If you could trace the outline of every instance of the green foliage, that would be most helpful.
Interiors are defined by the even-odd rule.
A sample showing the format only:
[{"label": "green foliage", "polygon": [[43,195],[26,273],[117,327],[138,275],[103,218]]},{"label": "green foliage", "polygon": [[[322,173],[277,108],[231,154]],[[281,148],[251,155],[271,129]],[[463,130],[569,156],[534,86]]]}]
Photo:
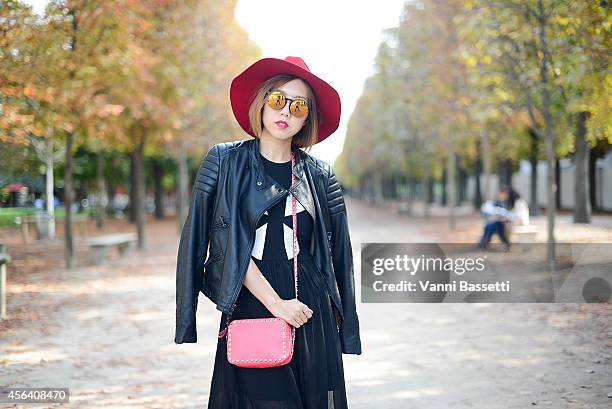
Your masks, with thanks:
[{"label": "green foliage", "polygon": [[[343,152],[338,161],[340,178],[353,188],[376,173],[385,175],[399,172],[408,176],[421,178],[426,161],[433,177],[441,177],[448,148],[452,145],[461,158],[459,165],[466,170],[474,167],[478,144],[486,134],[490,145],[489,155],[494,167],[498,160],[509,159],[515,163],[532,155],[531,132],[538,134],[536,157],[543,159],[544,109],[551,113],[556,155],[560,157],[573,154],[577,112],[588,111],[587,136],[594,147],[601,139],[612,144],[612,123],[609,91],[612,87],[612,75],[609,70],[612,21],[605,5],[599,2],[567,2],[559,0],[500,1],[486,0],[426,0],[406,4],[398,27],[387,30],[387,37],[376,55],[376,72],[366,83],[362,94],[350,118]],[[551,64],[544,69],[549,83],[543,83],[541,70],[545,51]],[[543,43],[539,30],[543,17],[546,29]],[[542,88],[546,86],[550,101],[545,107]]]},{"label": "green foliage", "polygon": [[[234,19],[235,0],[222,2],[193,0],[182,1],[176,0],[152,1],[54,0],[49,3],[42,19],[31,13],[31,8],[18,1],[0,1],[0,142],[28,146],[30,137],[55,139],[55,147],[62,145],[67,132],[75,136],[75,176],[77,183],[94,186],[96,152],[100,149],[117,154],[129,152],[143,142],[146,156],[164,155],[175,159],[179,144],[186,145],[188,154],[197,163],[212,144],[242,132],[232,117],[227,94],[232,76],[261,53]],[[126,182],[125,157],[120,155],[106,176]],[[3,165],[15,173],[30,171],[30,164],[6,160]],[[59,164],[55,170],[61,184],[63,168]],[[175,186],[171,177],[165,179],[165,186]]]}]

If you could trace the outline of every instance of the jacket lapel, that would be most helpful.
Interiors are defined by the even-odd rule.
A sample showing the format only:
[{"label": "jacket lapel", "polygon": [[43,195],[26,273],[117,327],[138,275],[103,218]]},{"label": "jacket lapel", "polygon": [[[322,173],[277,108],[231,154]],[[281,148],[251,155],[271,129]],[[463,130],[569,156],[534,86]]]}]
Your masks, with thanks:
[{"label": "jacket lapel", "polygon": [[[302,150],[297,147],[292,145],[292,149],[296,158],[296,164],[292,172],[296,177],[296,183],[289,190],[312,217],[315,221],[317,220],[312,191],[306,179],[305,165],[306,155]],[[275,181],[265,173],[264,167],[259,152],[260,139],[254,137],[250,147],[251,165],[255,171],[255,176],[254,181],[256,190],[262,190],[276,183]]]}]

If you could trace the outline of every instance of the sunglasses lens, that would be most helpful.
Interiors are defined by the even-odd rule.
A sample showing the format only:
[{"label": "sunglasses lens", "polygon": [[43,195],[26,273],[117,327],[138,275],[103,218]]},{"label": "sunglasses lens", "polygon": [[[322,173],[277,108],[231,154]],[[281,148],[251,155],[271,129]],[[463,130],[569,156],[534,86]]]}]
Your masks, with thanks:
[{"label": "sunglasses lens", "polygon": [[308,114],[308,106],[306,101],[301,99],[297,99],[292,102],[290,106],[290,110],[291,114],[297,117],[302,117]]},{"label": "sunglasses lens", "polygon": [[286,100],[283,94],[279,92],[273,92],[268,95],[268,105],[272,108],[276,110],[280,110],[285,106],[286,102]]}]

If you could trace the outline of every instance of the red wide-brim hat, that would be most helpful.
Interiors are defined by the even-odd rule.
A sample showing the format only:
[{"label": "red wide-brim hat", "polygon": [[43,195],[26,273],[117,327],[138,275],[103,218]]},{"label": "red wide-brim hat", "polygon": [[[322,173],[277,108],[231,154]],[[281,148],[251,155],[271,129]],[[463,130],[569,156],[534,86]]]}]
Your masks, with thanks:
[{"label": "red wide-brim hat", "polygon": [[339,125],[341,110],[341,104],[338,92],[328,83],[312,73],[302,58],[289,56],[284,59],[270,58],[264,58],[257,61],[244,70],[232,80],[230,88],[230,99],[233,113],[240,126],[251,136],[257,137],[250,126],[248,114],[249,108],[256,91],[261,83],[277,74],[286,73],[300,78],[307,82],[313,90],[318,108],[319,116],[318,143],[325,139],[335,131]]}]

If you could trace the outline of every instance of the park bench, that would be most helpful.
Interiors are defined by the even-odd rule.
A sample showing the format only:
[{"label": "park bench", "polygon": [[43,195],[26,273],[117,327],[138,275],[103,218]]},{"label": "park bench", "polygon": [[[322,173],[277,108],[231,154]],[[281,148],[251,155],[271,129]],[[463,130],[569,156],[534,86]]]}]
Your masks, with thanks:
[{"label": "park bench", "polygon": [[[20,227],[23,244],[30,242],[30,225],[34,225],[36,233],[36,238],[39,240],[48,238],[50,234],[48,227],[48,216],[46,212],[39,212],[35,214],[15,217],[14,223]],[[72,214],[72,220],[73,228],[76,233],[80,235],[87,235],[87,229],[89,221],[89,217],[85,214]]]},{"label": "park bench", "polygon": [[107,250],[112,247],[116,247],[121,255],[125,254],[130,247],[132,243],[137,241],[137,237],[136,233],[116,233],[92,238],[87,241],[93,255],[94,263],[98,265],[103,263],[107,256]]},{"label": "park bench", "polygon": [[520,198],[515,202],[514,211],[518,219],[518,224],[512,226],[511,231],[511,242],[518,243],[534,243],[539,229],[534,225],[530,223],[528,203],[524,199]]},{"label": "park bench", "polygon": [[536,225],[520,225],[516,226],[513,226],[511,230],[511,242],[518,243],[534,243],[536,239],[536,236],[539,230]]}]

